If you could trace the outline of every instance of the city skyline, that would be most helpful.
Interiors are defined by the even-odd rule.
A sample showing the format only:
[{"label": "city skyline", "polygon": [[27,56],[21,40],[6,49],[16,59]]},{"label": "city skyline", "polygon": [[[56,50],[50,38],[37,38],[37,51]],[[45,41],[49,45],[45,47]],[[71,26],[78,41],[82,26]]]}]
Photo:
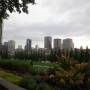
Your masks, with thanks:
[{"label": "city skyline", "polygon": [[33,42],[33,46],[36,46],[34,45],[39,44],[40,47],[43,47],[43,37],[46,36],[50,35],[51,36],[54,38],[62,38],[60,39],[68,38],[72,38],[74,42],[75,46],[75,47],[80,48],[78,47],[82,46],[85,48],[87,45],[90,49],[90,18],[89,20],[90,12],[89,10],[90,6],[90,1],[88,0],[72,0],[74,1],[68,0],[69,1],[63,0],[54,0],[56,1],[48,0],[36,0],[36,5],[32,6],[33,5],[28,6],[30,7],[29,13],[28,15],[24,14],[19,15],[17,14],[16,13],[11,15],[8,19],[9,20],[4,20],[4,25],[3,38],[3,42],[10,40],[15,40],[17,43],[17,45],[25,45],[25,40],[28,38],[32,38]]},{"label": "city skyline", "polygon": [[[40,47],[40,46],[39,42],[37,45],[36,43],[34,47],[33,45],[33,41],[30,37],[30,40],[28,37],[25,41],[24,46],[21,44],[16,44],[18,43],[14,40],[10,40],[2,43],[2,45],[6,45],[7,46],[9,42],[15,42],[15,47],[14,45],[15,49],[16,49],[20,47],[20,48],[28,50],[35,48],[38,46],[38,48],[42,48],[49,49],[54,48],[61,49],[65,48],[68,49],[72,48],[72,49],[76,48],[75,45],[75,43],[74,43],[72,38],[63,38],[65,39],[57,38],[53,38],[50,36],[46,36],[44,37],[43,38],[43,47]],[[87,45],[85,48],[82,47],[84,46],[81,45],[78,49],[82,48],[81,47],[84,49],[85,49],[88,47],[89,48]]]},{"label": "city skyline", "polygon": [[[51,48],[55,48],[55,40],[60,40],[59,44],[61,44],[59,47],[61,47],[62,48],[64,40],[66,40],[69,39],[72,40],[73,44],[74,44],[74,48],[81,48],[82,47],[83,49],[86,49],[88,47],[89,48],[89,46],[88,45],[86,47],[84,47],[82,45],[80,47],[75,47],[75,43],[74,43],[72,38],[64,38],[62,39],[62,38],[53,38],[51,36],[45,36],[45,37],[43,37],[43,41],[42,41],[43,44],[42,45],[44,46],[40,46],[39,40],[38,43],[35,44],[34,46],[33,43],[35,42],[31,38],[28,38],[26,39],[24,44],[19,44],[15,40],[9,40],[2,43],[4,45],[5,43],[8,43],[9,41],[14,41],[15,42],[15,48],[18,48],[18,46],[22,46],[23,49],[25,49],[27,44],[27,40],[31,40],[30,42],[30,46],[29,46],[30,48],[35,48],[38,45],[39,48],[45,48],[45,37],[47,38],[47,37],[50,37],[51,38]],[[48,41],[46,41],[48,43]],[[56,42],[57,43],[57,41]],[[57,47],[58,47],[58,46]]]}]

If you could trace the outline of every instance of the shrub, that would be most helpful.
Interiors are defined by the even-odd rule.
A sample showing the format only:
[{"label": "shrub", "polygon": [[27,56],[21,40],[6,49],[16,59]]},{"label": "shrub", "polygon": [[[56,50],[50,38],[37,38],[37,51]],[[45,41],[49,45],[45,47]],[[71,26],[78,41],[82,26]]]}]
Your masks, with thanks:
[{"label": "shrub", "polygon": [[21,86],[29,90],[35,90],[37,86],[37,83],[35,79],[34,81],[34,79],[30,77],[25,77],[27,78],[22,79],[20,83],[20,87]]},{"label": "shrub", "polygon": [[63,69],[67,69],[70,68],[70,64],[69,60],[65,59],[62,58],[59,64],[61,68],[62,67]]},{"label": "shrub", "polygon": [[37,86],[36,90],[53,90],[53,88],[46,83],[41,83]]},{"label": "shrub", "polygon": [[33,71],[33,67],[31,63],[32,62],[27,61],[23,61],[15,60],[0,60],[0,67],[6,69],[10,70],[11,71],[16,71],[20,73],[20,72],[23,73],[28,72],[32,72]]}]

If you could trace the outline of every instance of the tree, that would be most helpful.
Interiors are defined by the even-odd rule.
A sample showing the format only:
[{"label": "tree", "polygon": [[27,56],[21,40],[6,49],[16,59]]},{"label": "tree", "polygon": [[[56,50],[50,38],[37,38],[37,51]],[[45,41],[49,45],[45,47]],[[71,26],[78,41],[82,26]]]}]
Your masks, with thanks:
[{"label": "tree", "polygon": [[89,50],[87,45],[85,53],[85,61],[88,62],[90,61],[90,55]]},{"label": "tree", "polygon": [[28,13],[28,6],[27,6],[29,3],[34,4],[35,2],[35,0],[0,0],[0,42],[1,44],[2,33],[2,29],[3,19],[6,19],[9,15],[8,11],[9,12],[11,13],[15,12],[22,13],[20,12]]},{"label": "tree", "polygon": [[74,52],[76,51],[71,49],[69,52],[69,56],[70,58],[74,58]]},{"label": "tree", "polygon": [[81,45],[80,50],[80,62],[86,61],[85,60],[85,53],[83,47]]},{"label": "tree", "polygon": [[74,59],[79,61],[80,63],[80,50],[76,49],[75,48],[73,55]]}]

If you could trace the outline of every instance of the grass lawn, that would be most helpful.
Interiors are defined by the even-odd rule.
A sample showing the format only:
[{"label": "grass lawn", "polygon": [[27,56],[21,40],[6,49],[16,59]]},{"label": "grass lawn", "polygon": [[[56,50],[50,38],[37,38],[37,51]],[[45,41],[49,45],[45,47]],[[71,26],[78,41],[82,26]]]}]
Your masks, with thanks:
[{"label": "grass lawn", "polygon": [[45,72],[49,69],[51,68],[55,68],[60,67],[60,65],[55,63],[52,63],[48,62],[50,63],[45,62],[33,61],[32,65],[30,60],[25,61],[23,60],[0,60],[0,68],[7,70],[11,72],[15,72],[14,71],[22,75],[22,76],[28,73],[29,74],[38,74],[44,72]]},{"label": "grass lawn", "polygon": [[19,76],[9,72],[5,71],[1,69],[0,70],[0,77],[5,79],[6,80],[10,82],[18,85],[19,83],[22,79],[23,78]]},{"label": "grass lawn", "polygon": [[[31,65],[30,61],[31,62],[30,60],[25,61],[23,60],[0,60],[0,67],[2,64],[6,65],[4,64],[9,65],[11,65],[17,67],[22,67],[23,68],[24,66],[24,70],[26,66],[26,70],[28,67],[29,69]],[[38,67],[45,68],[52,68],[59,67],[59,64],[54,63],[50,63],[49,61],[49,63],[45,62],[35,61],[33,61],[33,67],[34,65],[37,69],[37,67],[40,68]]]}]

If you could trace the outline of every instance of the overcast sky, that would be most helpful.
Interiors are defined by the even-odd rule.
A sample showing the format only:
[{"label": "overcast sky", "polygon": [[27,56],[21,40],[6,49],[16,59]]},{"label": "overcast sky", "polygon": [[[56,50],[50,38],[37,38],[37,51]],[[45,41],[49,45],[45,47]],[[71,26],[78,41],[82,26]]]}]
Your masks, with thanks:
[{"label": "overcast sky", "polygon": [[36,0],[36,5],[29,5],[29,14],[20,14],[20,15],[16,13],[9,15],[11,16],[7,19],[9,20],[4,20],[4,25],[3,38],[3,42],[6,41],[11,40],[15,40],[18,46],[18,44],[22,44],[24,47],[27,38],[28,38],[32,39],[33,43],[33,47],[37,44],[39,44],[40,47],[43,47],[43,37],[48,35],[53,37],[54,38],[62,38],[60,39],[68,38],[72,38],[74,42],[75,46],[76,47],[80,47],[81,45],[85,48],[88,44],[89,49],[90,47],[90,0]]}]

